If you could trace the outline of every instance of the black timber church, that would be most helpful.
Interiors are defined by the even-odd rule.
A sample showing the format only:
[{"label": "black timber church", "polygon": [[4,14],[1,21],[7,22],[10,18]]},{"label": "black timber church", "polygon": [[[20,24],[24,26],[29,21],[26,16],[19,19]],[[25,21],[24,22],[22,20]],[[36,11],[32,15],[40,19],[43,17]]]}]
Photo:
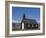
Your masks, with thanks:
[{"label": "black timber church", "polygon": [[22,23],[24,23],[24,28],[22,29],[27,29],[25,30],[32,29],[38,29],[39,27],[39,25],[35,19],[30,19],[26,18],[25,14],[24,13],[23,18],[21,24],[21,30],[23,26],[22,27]]},{"label": "black timber church", "polygon": [[18,30],[30,30],[35,29],[33,30],[37,29],[41,29],[38,27],[40,27],[40,23],[39,25],[35,19],[30,19],[26,18],[25,14],[23,14],[23,18],[20,24],[15,24],[17,25],[13,24],[14,25],[13,29]]}]

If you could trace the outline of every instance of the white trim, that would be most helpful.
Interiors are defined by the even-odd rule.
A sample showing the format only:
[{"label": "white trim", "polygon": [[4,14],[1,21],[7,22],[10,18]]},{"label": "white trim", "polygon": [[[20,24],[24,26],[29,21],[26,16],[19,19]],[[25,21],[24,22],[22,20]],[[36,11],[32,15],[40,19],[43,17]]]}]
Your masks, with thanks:
[{"label": "white trim", "polygon": [[22,23],[22,30],[24,30],[24,23]]},{"label": "white trim", "polygon": [[[43,31],[43,7],[39,5],[29,5],[17,4],[10,4],[10,8],[9,6],[10,10],[9,12],[10,16],[9,19],[10,17],[10,23],[9,28],[10,26],[9,34],[21,34],[32,33],[42,33]],[[32,30],[24,31],[12,31],[12,6],[17,7],[33,7],[40,8],[40,30],[34,30],[30,31]]]}]

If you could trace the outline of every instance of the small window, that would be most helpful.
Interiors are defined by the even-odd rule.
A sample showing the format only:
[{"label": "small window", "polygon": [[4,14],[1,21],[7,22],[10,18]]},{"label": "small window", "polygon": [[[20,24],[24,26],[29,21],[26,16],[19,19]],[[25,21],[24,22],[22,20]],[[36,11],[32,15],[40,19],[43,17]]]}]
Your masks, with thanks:
[{"label": "small window", "polygon": [[32,24],[30,24],[30,27],[32,27]]}]

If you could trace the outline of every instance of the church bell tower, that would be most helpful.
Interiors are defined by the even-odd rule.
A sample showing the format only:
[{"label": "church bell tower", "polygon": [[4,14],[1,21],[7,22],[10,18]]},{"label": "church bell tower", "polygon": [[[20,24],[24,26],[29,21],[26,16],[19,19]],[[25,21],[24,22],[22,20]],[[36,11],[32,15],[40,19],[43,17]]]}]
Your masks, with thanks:
[{"label": "church bell tower", "polygon": [[25,18],[25,14],[23,14],[23,21]]}]

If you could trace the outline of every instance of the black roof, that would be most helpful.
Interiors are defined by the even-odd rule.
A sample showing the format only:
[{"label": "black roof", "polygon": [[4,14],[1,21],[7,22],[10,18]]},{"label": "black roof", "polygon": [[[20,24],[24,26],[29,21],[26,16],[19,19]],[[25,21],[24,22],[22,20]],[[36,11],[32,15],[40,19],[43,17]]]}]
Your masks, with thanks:
[{"label": "black roof", "polygon": [[26,19],[22,20],[22,22],[27,23],[34,24],[38,24],[36,20],[34,19]]}]

